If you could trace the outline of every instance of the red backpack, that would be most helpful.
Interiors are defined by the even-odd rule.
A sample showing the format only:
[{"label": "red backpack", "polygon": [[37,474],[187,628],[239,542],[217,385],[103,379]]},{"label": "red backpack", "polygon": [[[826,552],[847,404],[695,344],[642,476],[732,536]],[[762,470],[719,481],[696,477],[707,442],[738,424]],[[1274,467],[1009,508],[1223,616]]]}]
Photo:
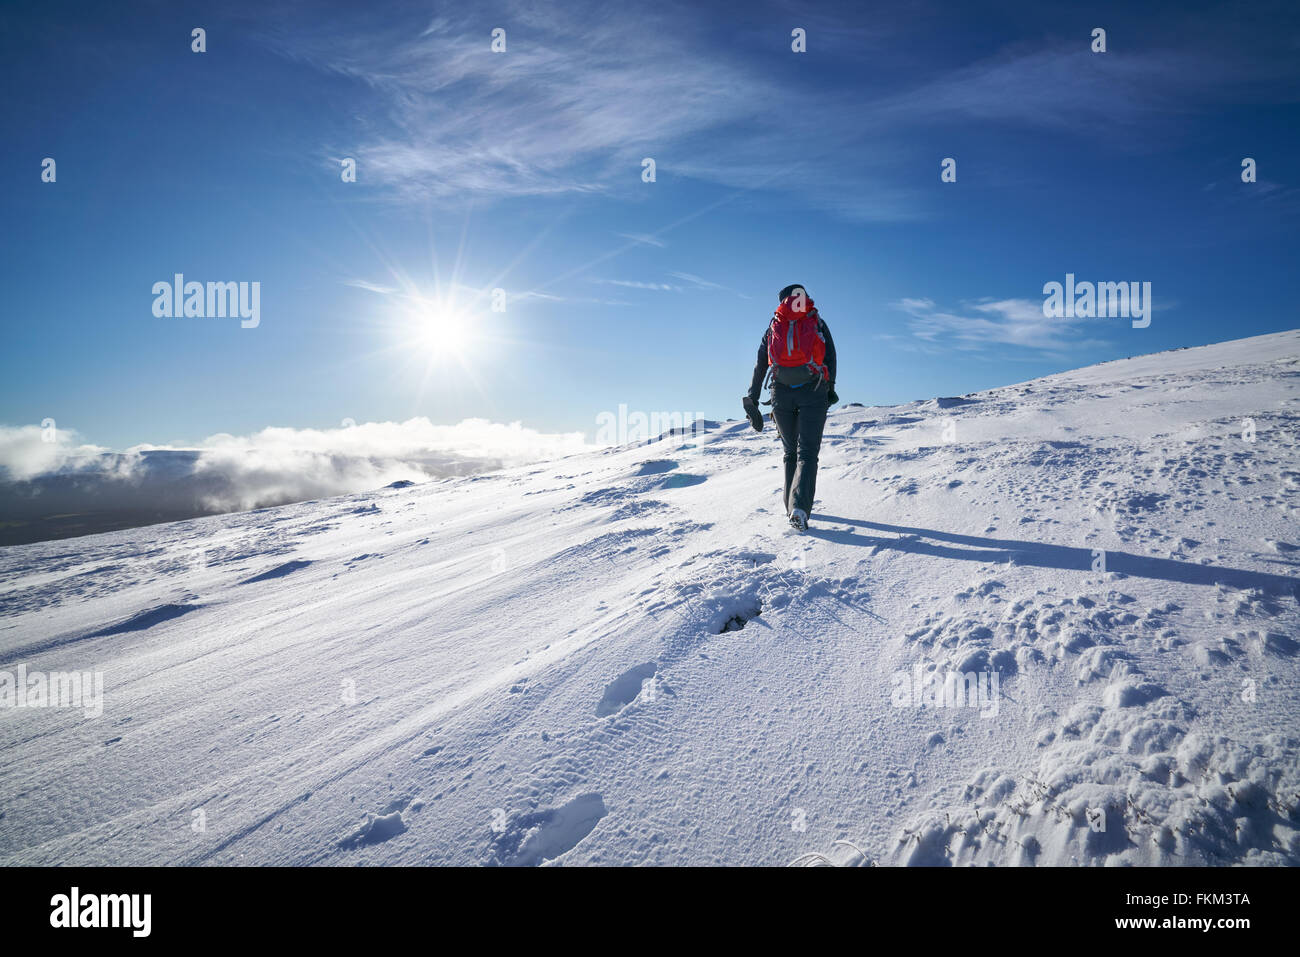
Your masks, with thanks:
[{"label": "red backpack", "polygon": [[819,379],[825,379],[829,373],[825,364],[826,343],[820,332],[820,319],[812,299],[801,293],[787,297],[777,308],[772,319],[768,339],[768,355],[770,368],[807,366],[810,372]]}]

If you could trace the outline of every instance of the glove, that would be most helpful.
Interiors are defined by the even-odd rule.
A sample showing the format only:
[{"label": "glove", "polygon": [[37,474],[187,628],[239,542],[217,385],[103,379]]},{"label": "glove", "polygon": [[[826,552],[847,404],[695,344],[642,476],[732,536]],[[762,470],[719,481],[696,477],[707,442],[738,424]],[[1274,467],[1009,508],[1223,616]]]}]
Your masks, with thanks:
[{"label": "glove", "polygon": [[742,400],[742,404],[747,418],[755,431],[763,431],[763,418],[755,400],[752,396],[746,395]]},{"label": "glove", "polygon": [[839,398],[832,385],[830,389],[828,397],[829,405],[833,405],[839,402]]}]

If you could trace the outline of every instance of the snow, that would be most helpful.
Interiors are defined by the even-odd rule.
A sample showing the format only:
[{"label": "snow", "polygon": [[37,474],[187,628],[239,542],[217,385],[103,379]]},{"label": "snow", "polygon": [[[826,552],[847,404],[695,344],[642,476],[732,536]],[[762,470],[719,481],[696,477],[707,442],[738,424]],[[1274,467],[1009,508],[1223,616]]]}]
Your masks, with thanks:
[{"label": "snow", "polygon": [[103,711],[32,706],[0,708],[0,864],[1017,864],[1300,864],[1300,611],[1297,607],[1300,331],[1117,361],[981,393],[885,407],[839,407],[829,417],[812,527],[803,535],[788,530],[779,501],[780,459],[773,428],[755,434],[743,420],[637,447],[588,452],[539,465],[273,508],[0,550],[0,672],[103,672]]}]

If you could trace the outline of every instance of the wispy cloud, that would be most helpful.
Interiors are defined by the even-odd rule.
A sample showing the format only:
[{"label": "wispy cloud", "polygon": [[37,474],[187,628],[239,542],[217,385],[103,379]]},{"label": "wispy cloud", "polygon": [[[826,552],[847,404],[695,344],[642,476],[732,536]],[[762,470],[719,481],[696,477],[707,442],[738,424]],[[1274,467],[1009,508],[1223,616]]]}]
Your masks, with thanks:
[{"label": "wispy cloud", "polygon": [[[986,300],[966,304],[958,311],[944,310],[929,298],[905,298],[890,304],[908,315],[907,325],[913,339],[935,351],[952,350],[964,352],[980,352],[990,348],[1016,347],[1059,358],[1072,349],[1103,346],[1106,342],[1083,336],[1089,319],[1053,319],[1044,317],[1041,300],[1017,299]],[[1005,351],[1001,351],[998,358],[1007,358]]]},{"label": "wispy cloud", "polygon": [[571,304],[583,304],[617,306],[630,306],[634,304],[626,300],[579,296],[565,296],[535,291],[530,291],[517,294],[511,294],[507,296],[509,302],[532,300]]},{"label": "wispy cloud", "polygon": [[705,279],[697,275],[686,272],[673,271],[668,273],[669,277],[685,282],[697,288],[707,290],[715,290],[732,293],[744,299],[752,298],[728,286]]},{"label": "wispy cloud", "polygon": [[604,284],[649,291],[683,292],[682,287],[665,283],[630,280],[593,278],[589,281],[598,284]]},{"label": "wispy cloud", "polygon": [[[422,291],[413,286],[404,290],[363,279],[344,280],[344,285],[365,290],[392,299],[415,304],[426,304],[435,302],[438,298],[435,293]],[[522,302],[530,300],[559,303],[579,303],[601,305],[628,306],[632,304],[624,300],[579,296],[570,296],[534,291],[515,292],[507,290],[505,298],[508,303]],[[492,290],[488,288],[478,288],[454,281],[446,284],[446,292],[464,308],[471,311],[478,305],[489,302]]]},{"label": "wispy cloud", "polygon": [[725,290],[727,287],[717,283],[709,281],[690,273],[680,272],[668,272],[669,276],[689,283],[700,288]]},{"label": "wispy cloud", "polygon": [[[682,293],[689,291],[685,286],[666,282],[600,278],[590,278],[590,282],[648,291]],[[726,286],[686,272],[673,271],[666,274],[669,278],[676,279],[694,289],[732,292],[744,298],[750,298]]]},{"label": "wispy cloud", "polygon": [[665,248],[667,243],[653,235],[643,234],[618,233],[615,235],[639,244],[648,245],[660,248]]},{"label": "wispy cloud", "polygon": [[[672,2],[616,6],[570,0],[517,7],[486,3],[469,12],[442,13],[427,23],[330,19],[285,23],[269,42],[286,55],[336,76],[352,77],[374,95],[359,114],[357,156],[364,179],[402,197],[534,196],[616,192],[639,188],[641,159],[656,157],[661,176],[686,176],[753,191],[782,192],[855,220],[908,220],[925,217],[935,193],[915,184],[917,128],[952,133],[1008,125],[1088,139],[1091,144],[1120,149],[1155,138],[1154,127],[1175,124],[1199,104],[1245,94],[1249,73],[1239,57],[1195,48],[1090,53],[1086,36],[1042,39],[1029,46],[972,45],[965,61],[947,51],[909,61],[910,69],[882,72],[871,86],[831,85],[773,70],[772,56],[795,56],[769,44],[766,27],[737,26],[736,43],[718,45],[709,10]],[[812,17],[816,63],[826,69],[848,68],[864,47],[883,54],[930,17],[923,2],[913,11],[865,28],[799,9],[800,17]],[[506,53],[490,52],[490,27],[506,28]],[[623,233],[629,241],[660,247],[660,234]],[[1286,75],[1272,51],[1268,76]],[[789,11],[768,9],[759,15],[782,21]],[[797,118],[800,136],[775,117]],[[1171,22],[1161,35],[1186,39]]]},{"label": "wispy cloud", "polygon": [[350,279],[344,281],[344,285],[365,290],[383,295],[391,295],[398,292],[397,288],[371,282],[363,279]]},{"label": "wispy cloud", "polygon": [[1083,43],[1071,48],[1053,46],[1028,52],[994,56],[948,71],[920,85],[878,101],[870,109],[876,119],[889,121],[891,128],[955,120],[1016,124],[1082,135],[1103,121],[1109,130],[1175,111],[1179,92],[1186,89],[1196,75],[1195,67],[1182,56],[1158,51],[1141,57],[1093,55]]},{"label": "wispy cloud", "polygon": [[[692,6],[671,3],[610,8],[575,2],[440,16],[419,32],[390,25],[381,29],[359,23],[295,23],[276,30],[270,42],[285,55],[326,72],[355,79],[374,94],[357,145],[345,151],[357,157],[363,179],[403,198],[487,196],[494,198],[612,192],[640,184],[641,159],[655,156],[662,175],[695,177],[745,190],[788,190],[797,194],[822,193],[822,205],[865,218],[912,218],[913,192],[878,181],[862,188],[871,171],[863,150],[847,151],[845,125],[837,114],[845,104],[798,89],[772,75],[771,63],[711,44],[706,13]],[[791,142],[773,116],[794,116],[819,132],[817,148]],[[489,22],[507,25],[507,53],[490,53]],[[662,236],[628,233],[629,240],[657,245]]]},{"label": "wispy cloud", "polygon": [[[340,29],[339,24],[298,24],[277,34],[273,43],[289,56],[329,72],[355,78],[378,93],[383,114],[355,154],[368,181],[422,195],[449,196],[468,191],[504,196],[604,191],[615,178],[615,167],[636,180],[647,149],[662,150],[685,136],[762,112],[762,90],[776,94],[776,86],[757,72],[700,49],[692,51],[691,31],[682,29],[683,10],[641,6],[597,13],[581,4],[554,4],[533,10],[481,11],[439,17],[417,34],[389,26],[382,29]],[[506,27],[506,53],[491,53],[489,26],[498,23]]]}]

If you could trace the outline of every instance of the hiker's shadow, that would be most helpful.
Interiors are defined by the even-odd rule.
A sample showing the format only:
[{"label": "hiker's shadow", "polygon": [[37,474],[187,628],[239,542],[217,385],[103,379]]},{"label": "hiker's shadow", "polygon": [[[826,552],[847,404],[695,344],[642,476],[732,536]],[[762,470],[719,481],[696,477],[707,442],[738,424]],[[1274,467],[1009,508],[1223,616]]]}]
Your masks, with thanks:
[{"label": "hiker's shadow", "polygon": [[1208,586],[1220,584],[1240,589],[1253,588],[1300,598],[1300,580],[1288,576],[1139,555],[1108,549],[1101,550],[958,534],[915,527],[900,526],[838,516],[819,515],[821,523],[850,525],[906,537],[899,538],[859,534],[847,529],[832,529],[820,524],[809,528],[808,534],[841,544],[867,546],[944,558],[1092,572],[1095,558],[1104,553],[1104,570],[1129,576]]}]

